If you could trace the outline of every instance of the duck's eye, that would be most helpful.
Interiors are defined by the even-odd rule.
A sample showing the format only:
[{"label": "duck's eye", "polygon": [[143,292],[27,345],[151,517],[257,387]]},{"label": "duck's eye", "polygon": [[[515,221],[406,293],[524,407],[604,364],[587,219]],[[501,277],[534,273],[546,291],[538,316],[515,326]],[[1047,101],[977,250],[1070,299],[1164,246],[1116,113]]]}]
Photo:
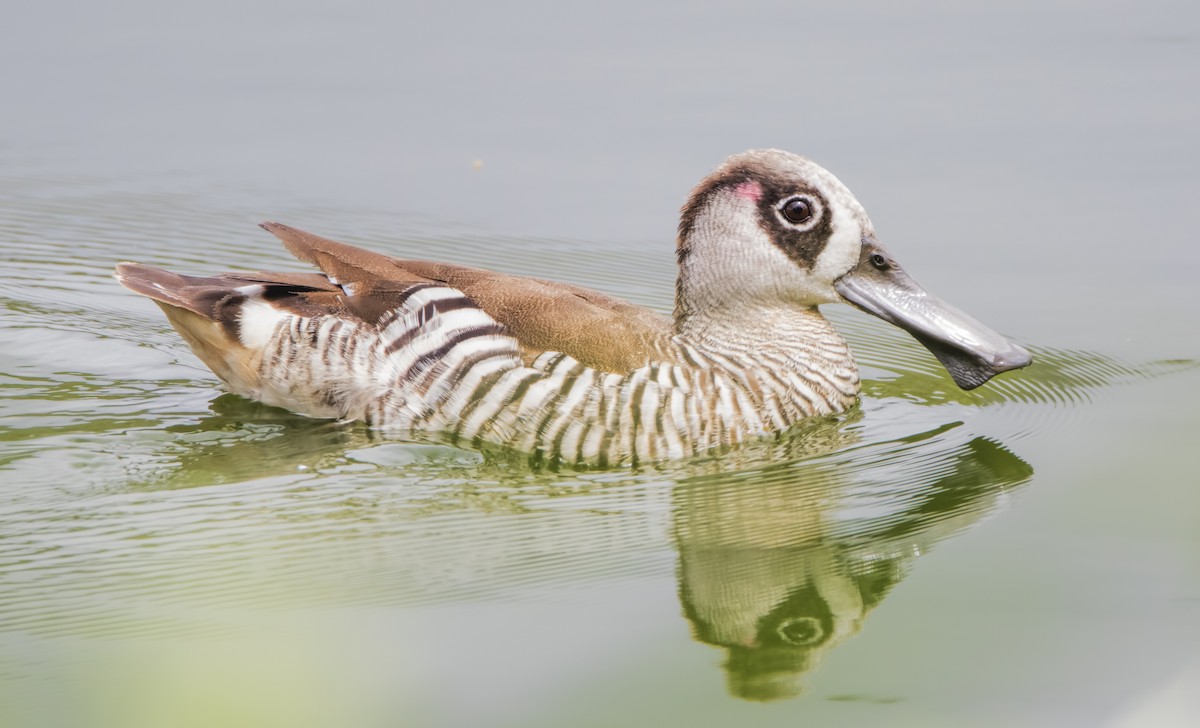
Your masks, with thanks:
[{"label": "duck's eye", "polygon": [[813,217],[813,204],[807,199],[798,197],[787,200],[780,209],[783,216],[790,222],[797,224],[805,223]]},{"label": "duck's eye", "polygon": [[891,266],[885,257],[878,253],[870,254],[869,260],[872,265],[879,270],[888,270]]}]

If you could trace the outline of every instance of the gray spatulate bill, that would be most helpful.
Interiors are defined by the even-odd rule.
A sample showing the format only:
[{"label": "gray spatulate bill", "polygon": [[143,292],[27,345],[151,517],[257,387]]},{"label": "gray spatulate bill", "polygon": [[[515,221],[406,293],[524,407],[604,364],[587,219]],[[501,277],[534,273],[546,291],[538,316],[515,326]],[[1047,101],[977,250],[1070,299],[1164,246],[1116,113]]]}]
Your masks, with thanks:
[{"label": "gray spatulate bill", "polygon": [[982,385],[997,374],[1029,365],[1033,356],[1026,350],[965,313],[929,293],[901,268],[891,255],[874,238],[864,238],[858,264],[834,284],[835,290],[850,304],[909,332],[941,362],[960,388],[970,390]]}]

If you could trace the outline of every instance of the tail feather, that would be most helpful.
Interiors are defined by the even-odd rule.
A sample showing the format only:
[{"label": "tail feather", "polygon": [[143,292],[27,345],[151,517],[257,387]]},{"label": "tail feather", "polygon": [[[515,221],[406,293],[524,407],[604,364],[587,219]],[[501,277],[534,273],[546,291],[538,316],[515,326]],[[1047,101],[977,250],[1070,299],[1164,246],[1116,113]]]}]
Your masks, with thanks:
[{"label": "tail feather", "polygon": [[122,285],[133,291],[146,296],[160,303],[183,309],[211,319],[219,302],[229,294],[229,282],[221,278],[184,276],[159,268],[131,262],[122,262],[117,265],[115,276]]},{"label": "tail feather", "polygon": [[[249,295],[244,282],[228,277],[196,277],[182,275],[147,265],[125,262],[117,266],[115,276],[122,285],[155,301],[164,312],[168,320],[202,361],[235,392],[254,398],[260,389],[259,368],[261,352],[243,344],[239,335],[241,307]],[[260,288],[262,284],[248,284]]]},{"label": "tail feather", "polygon": [[[344,321],[354,328],[365,322],[373,331],[377,320],[396,309],[410,286],[397,286],[397,291],[375,290],[372,296],[351,295],[325,275],[308,273],[231,273],[206,277],[182,275],[147,265],[125,262],[117,266],[115,276],[122,285],[153,300],[196,354],[234,392],[256,400],[288,405],[286,376],[277,371],[265,380],[262,367],[264,358],[277,355],[275,336],[279,326],[300,321]],[[302,397],[291,408],[328,417],[327,408],[302,406],[310,398]]]}]

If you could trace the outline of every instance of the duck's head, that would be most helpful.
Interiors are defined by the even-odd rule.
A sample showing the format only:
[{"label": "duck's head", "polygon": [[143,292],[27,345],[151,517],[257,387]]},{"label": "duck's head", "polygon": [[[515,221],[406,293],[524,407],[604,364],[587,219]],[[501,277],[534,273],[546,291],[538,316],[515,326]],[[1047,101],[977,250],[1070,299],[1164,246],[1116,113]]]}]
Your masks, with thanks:
[{"label": "duck's head", "polygon": [[1023,367],[1033,361],[1029,352],[921,288],[878,241],[872,224],[862,205],[835,176],[809,159],[780,150],[753,150],[733,156],[698,185],[682,210],[677,250],[680,267],[677,296],[677,320],[720,315],[753,316],[755,310],[797,307],[812,308],[825,303],[845,302],[908,331],[940,360],[960,387],[972,390],[1000,372]]}]

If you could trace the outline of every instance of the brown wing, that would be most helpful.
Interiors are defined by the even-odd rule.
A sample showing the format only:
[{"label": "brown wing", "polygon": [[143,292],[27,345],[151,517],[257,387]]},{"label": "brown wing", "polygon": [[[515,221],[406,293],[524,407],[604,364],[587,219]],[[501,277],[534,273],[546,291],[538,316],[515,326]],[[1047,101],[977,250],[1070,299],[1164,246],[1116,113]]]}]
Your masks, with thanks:
[{"label": "brown wing", "polygon": [[[397,259],[334,241],[270,221],[261,226],[279,238],[293,255],[320,268],[337,284],[350,287],[353,295],[345,303],[358,315],[370,321],[388,307],[389,295],[420,281],[442,283],[459,290],[506,327],[531,357],[545,351],[561,351],[590,366],[609,372],[625,372],[640,367],[650,360],[665,358],[672,327],[669,317],[592,290],[567,284],[442,263]],[[277,274],[261,274],[265,280]]]}]

